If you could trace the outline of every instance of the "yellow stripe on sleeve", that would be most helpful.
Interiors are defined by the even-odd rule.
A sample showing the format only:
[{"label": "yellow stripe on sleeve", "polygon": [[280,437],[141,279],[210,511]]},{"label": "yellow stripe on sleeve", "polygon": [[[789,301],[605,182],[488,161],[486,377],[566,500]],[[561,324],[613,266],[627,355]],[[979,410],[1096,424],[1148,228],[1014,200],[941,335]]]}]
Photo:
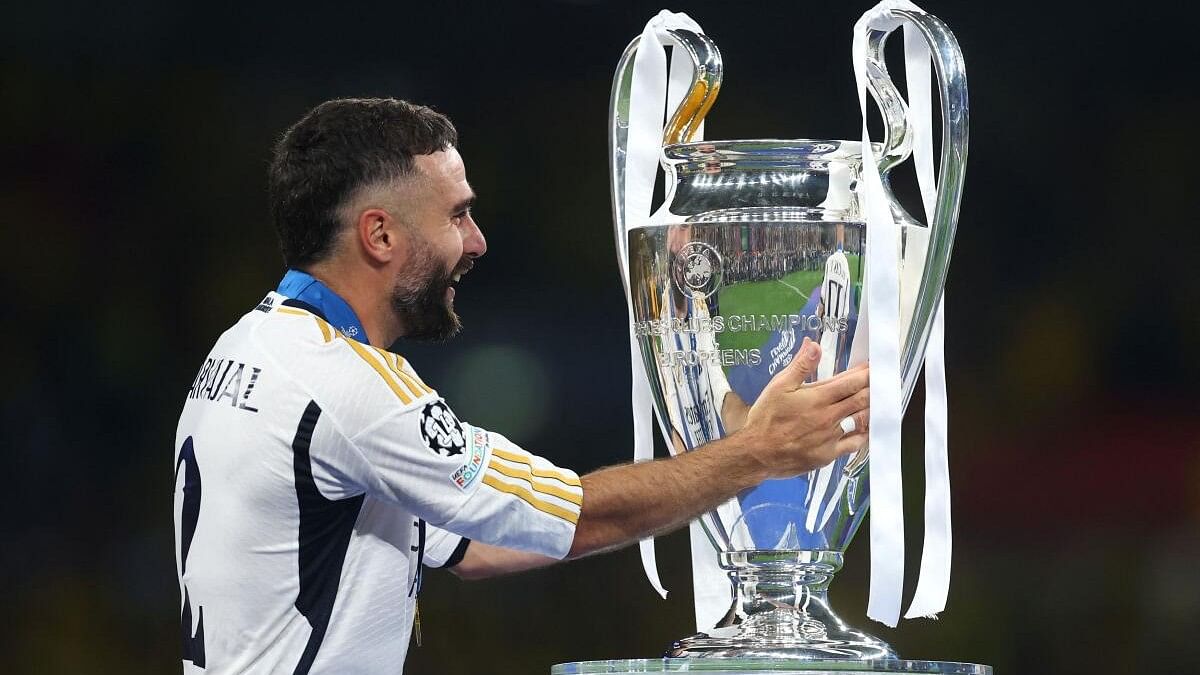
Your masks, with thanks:
[{"label": "yellow stripe on sleeve", "polygon": [[528,482],[535,492],[539,492],[557,497],[578,506],[582,506],[582,497],[555,485],[535,482],[529,470],[523,471],[511,468],[495,462],[489,462],[489,468],[508,477]]},{"label": "yellow stripe on sleeve", "polygon": [[566,509],[539,499],[528,490],[522,487],[508,484],[490,475],[485,473],[482,482],[498,491],[517,496],[534,508],[542,512],[560,518],[574,525],[578,523],[578,515]]},{"label": "yellow stripe on sleeve", "polygon": [[393,378],[387,369],[378,362],[361,344],[354,340],[344,336],[340,336],[355,352],[361,358],[369,364],[383,379],[400,400],[405,404],[411,403],[412,398]]},{"label": "yellow stripe on sleeve", "polygon": [[284,306],[279,306],[276,311],[280,313],[298,316],[310,316],[311,313],[301,309]]},{"label": "yellow stripe on sleeve", "polygon": [[531,473],[535,476],[542,478],[548,478],[557,480],[566,485],[577,487],[581,487],[581,483],[578,478],[574,478],[562,472],[548,469],[543,469],[533,466],[529,458],[521,455],[498,448],[493,448],[492,451],[493,456],[513,462],[523,464],[529,467]]},{"label": "yellow stripe on sleeve", "polygon": [[[405,371],[408,376],[415,381],[426,394],[430,394],[434,393],[434,390],[424,383],[419,376],[414,373],[408,373]],[[396,368],[402,370],[405,362],[404,358],[395,353],[391,353],[396,365]]]}]

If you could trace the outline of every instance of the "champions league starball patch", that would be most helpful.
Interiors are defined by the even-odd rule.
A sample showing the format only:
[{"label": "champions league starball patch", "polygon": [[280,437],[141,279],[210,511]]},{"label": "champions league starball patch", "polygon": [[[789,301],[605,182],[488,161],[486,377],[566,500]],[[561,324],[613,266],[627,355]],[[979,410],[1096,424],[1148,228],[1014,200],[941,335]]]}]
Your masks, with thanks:
[{"label": "champions league starball patch", "polygon": [[461,423],[445,403],[441,400],[437,400],[426,405],[422,413],[420,428],[422,439],[430,450],[443,457],[451,457],[462,454],[466,444],[466,440]]}]

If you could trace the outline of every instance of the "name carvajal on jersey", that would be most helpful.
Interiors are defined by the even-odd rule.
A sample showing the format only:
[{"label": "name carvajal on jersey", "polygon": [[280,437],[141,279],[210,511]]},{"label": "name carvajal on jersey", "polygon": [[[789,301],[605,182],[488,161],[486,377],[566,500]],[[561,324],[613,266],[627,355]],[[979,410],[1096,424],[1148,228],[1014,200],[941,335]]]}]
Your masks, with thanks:
[{"label": "name carvajal on jersey", "polygon": [[259,410],[252,405],[252,396],[263,369],[230,359],[208,357],[199,371],[188,393],[188,399],[207,400],[216,403],[223,403],[227,398],[229,406],[256,414]]}]

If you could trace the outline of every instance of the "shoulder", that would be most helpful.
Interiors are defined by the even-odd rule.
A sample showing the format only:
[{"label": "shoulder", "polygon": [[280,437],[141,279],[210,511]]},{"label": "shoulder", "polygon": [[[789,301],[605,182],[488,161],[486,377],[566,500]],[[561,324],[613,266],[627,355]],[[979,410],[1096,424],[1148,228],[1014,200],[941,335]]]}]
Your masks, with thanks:
[{"label": "shoulder", "polygon": [[260,312],[264,315],[259,320],[255,328],[255,335],[260,342],[269,343],[273,346],[309,346],[314,347],[330,344],[339,333],[325,320],[303,303],[275,293],[270,293],[248,317]]},{"label": "shoulder", "polygon": [[319,402],[322,408],[334,414],[346,433],[350,434],[398,411],[417,409],[438,398],[436,391],[425,383],[402,355],[351,339],[301,303],[287,302],[277,302],[255,329],[255,337],[261,347]]}]

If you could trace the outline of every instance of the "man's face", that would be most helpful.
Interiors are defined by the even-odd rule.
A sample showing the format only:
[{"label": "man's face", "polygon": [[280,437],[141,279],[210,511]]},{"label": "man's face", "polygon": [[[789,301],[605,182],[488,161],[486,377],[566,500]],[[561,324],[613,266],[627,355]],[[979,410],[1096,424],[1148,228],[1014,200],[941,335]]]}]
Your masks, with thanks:
[{"label": "man's face", "polygon": [[450,149],[414,158],[420,175],[412,181],[409,199],[409,251],[403,267],[398,273],[392,295],[392,306],[405,329],[404,338],[425,341],[441,341],[455,335],[462,325],[453,308],[455,290],[453,284],[474,265],[473,260],[486,252],[486,240],[469,212],[475,195],[465,177],[465,168],[457,149]]}]

